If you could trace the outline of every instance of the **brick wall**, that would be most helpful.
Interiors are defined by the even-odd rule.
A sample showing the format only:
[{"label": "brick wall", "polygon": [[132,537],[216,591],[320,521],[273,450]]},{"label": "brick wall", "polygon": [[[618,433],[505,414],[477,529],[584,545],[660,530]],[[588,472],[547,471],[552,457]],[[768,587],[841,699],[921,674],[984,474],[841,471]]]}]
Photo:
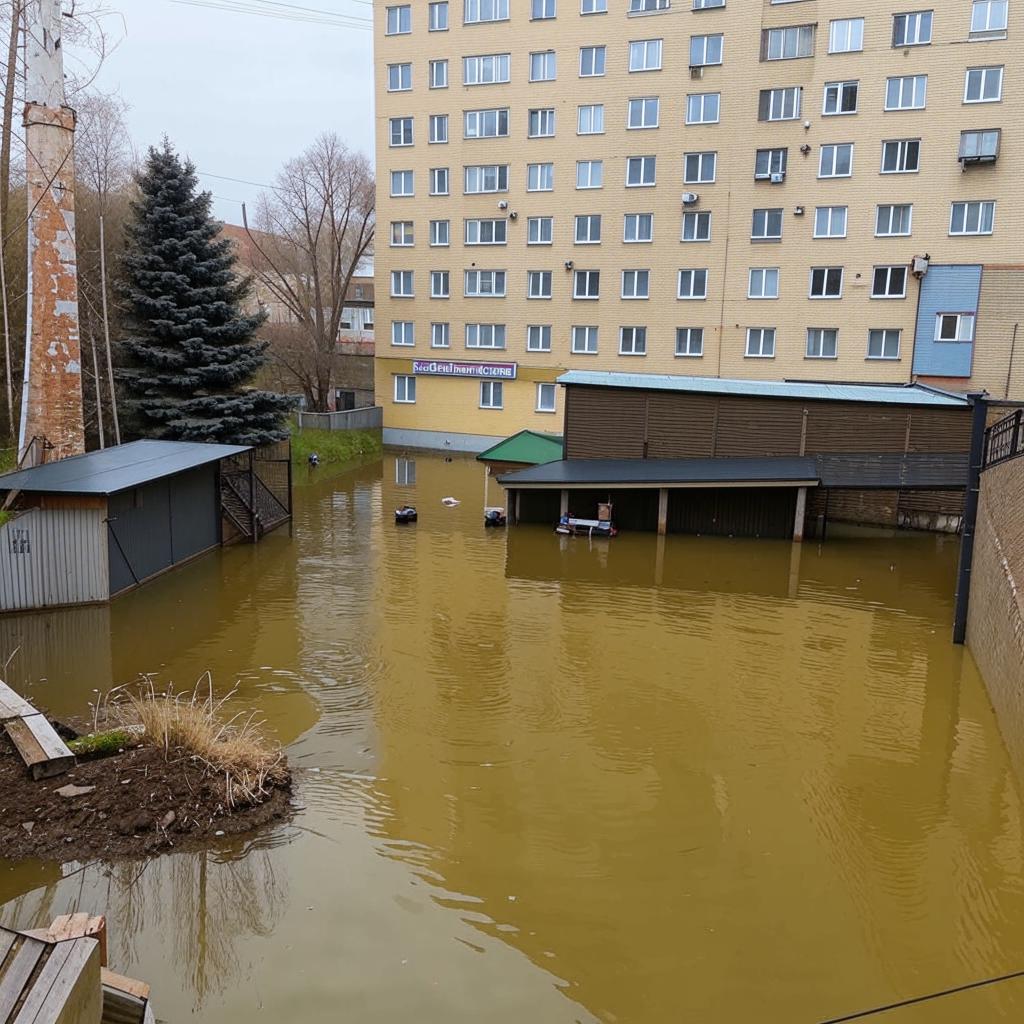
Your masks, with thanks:
[{"label": "brick wall", "polygon": [[983,475],[974,557],[968,622],[967,643],[985,680],[1006,742],[1018,770],[1024,769],[1024,593],[1024,458],[1017,458],[987,470]]}]

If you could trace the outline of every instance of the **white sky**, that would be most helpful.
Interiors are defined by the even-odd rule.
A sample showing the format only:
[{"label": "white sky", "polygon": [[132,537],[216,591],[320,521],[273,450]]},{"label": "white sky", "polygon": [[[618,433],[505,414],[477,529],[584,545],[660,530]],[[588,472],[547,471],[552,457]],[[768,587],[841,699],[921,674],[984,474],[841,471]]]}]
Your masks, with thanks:
[{"label": "white sky", "polygon": [[[215,215],[229,223],[241,223],[240,202],[252,203],[260,188],[208,176],[217,175],[268,184],[284,161],[302,151],[320,132],[333,130],[351,147],[373,157],[372,33],[368,21],[363,30],[278,19],[177,4],[167,0],[107,0],[124,17],[105,20],[108,33],[121,41],[104,65],[95,86],[106,92],[117,91],[130,106],[129,128],[140,154],[167,134],[176,148],[196,162],[203,187],[215,193]],[[370,19],[372,7],[357,0],[281,0],[282,4],[325,10]],[[237,4],[247,0],[208,0],[216,4]],[[255,0],[262,8],[269,0]]]}]

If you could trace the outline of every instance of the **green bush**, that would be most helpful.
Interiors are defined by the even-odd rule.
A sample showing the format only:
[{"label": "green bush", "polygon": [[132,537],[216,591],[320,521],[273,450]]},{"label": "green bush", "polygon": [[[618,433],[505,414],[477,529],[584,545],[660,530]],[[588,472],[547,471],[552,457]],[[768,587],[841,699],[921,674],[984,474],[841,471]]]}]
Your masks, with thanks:
[{"label": "green bush", "polygon": [[298,429],[293,427],[291,442],[293,464],[297,466],[306,465],[310,454],[316,452],[321,465],[339,464],[365,460],[379,456],[382,450],[381,433],[374,431],[334,431],[314,429]]}]

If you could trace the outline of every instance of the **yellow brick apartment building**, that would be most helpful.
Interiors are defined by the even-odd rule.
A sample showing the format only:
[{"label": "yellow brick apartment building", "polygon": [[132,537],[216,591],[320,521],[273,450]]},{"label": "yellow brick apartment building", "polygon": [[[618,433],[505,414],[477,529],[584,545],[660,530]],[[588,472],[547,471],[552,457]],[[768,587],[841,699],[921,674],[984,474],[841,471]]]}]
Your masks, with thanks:
[{"label": "yellow brick apartment building", "polygon": [[378,240],[375,261],[377,312],[376,394],[384,409],[386,441],[476,451],[523,428],[558,432],[561,426],[559,375],[568,369],[779,380],[896,384],[916,380],[955,390],[986,389],[995,397],[1024,397],[1024,332],[1017,338],[1024,300],[1024,117],[1022,113],[1024,0],[943,0],[920,7],[884,0],[576,0],[376,0],[375,27]]}]

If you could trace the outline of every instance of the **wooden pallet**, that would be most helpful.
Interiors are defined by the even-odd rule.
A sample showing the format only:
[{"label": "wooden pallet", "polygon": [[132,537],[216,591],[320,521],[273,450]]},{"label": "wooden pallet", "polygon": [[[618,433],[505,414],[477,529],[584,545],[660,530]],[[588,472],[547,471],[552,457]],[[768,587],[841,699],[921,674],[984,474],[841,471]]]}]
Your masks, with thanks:
[{"label": "wooden pallet", "polygon": [[4,683],[0,680],[0,722],[35,780],[61,775],[75,765],[74,756],[46,718]]}]

